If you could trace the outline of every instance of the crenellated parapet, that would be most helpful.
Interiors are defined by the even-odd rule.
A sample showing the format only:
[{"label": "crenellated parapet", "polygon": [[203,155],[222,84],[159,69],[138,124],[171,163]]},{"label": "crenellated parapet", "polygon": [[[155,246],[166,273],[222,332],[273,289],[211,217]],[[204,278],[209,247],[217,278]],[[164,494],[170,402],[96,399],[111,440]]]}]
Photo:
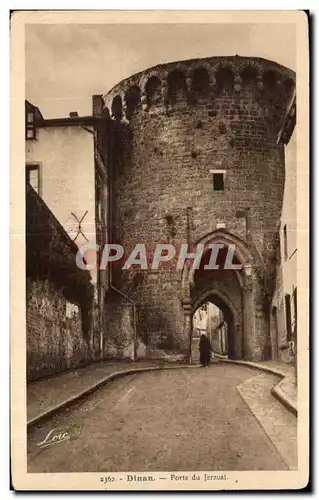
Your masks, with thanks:
[{"label": "crenellated parapet", "polygon": [[163,64],[153,67],[129,77],[112,88],[104,97],[105,105],[113,119],[117,121],[130,121],[135,114],[139,112],[156,113],[166,113],[175,107],[194,106],[204,101],[214,102],[220,98],[248,99],[255,100],[261,110],[260,116],[278,123],[279,129],[286,108],[295,87],[295,72],[274,62],[259,58],[235,56],[229,57],[215,57]]}]

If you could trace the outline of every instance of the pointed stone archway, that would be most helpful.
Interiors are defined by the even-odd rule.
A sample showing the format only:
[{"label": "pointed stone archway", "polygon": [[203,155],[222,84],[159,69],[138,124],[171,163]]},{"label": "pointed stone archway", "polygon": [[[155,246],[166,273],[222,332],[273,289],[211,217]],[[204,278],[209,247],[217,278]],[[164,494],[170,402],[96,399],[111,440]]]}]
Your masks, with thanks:
[{"label": "pointed stone archway", "polygon": [[[245,242],[238,237],[226,231],[217,230],[200,239],[196,244],[204,243],[205,249],[200,268],[194,270],[190,264],[183,269],[182,277],[183,297],[182,303],[184,314],[184,336],[188,339],[189,350],[191,346],[192,330],[192,312],[196,303],[212,292],[214,297],[223,297],[224,308],[228,307],[226,314],[230,319],[229,304],[233,305],[232,315],[235,319],[235,328],[232,328],[234,338],[231,356],[236,359],[257,360],[268,359],[269,339],[269,325],[263,306],[264,299],[262,259],[251,242]],[[224,253],[217,263],[221,268],[217,270],[205,270],[205,252],[211,252],[208,246],[210,244],[224,244]],[[225,255],[230,245],[235,245],[233,263],[241,266],[240,270],[223,270]]]}]

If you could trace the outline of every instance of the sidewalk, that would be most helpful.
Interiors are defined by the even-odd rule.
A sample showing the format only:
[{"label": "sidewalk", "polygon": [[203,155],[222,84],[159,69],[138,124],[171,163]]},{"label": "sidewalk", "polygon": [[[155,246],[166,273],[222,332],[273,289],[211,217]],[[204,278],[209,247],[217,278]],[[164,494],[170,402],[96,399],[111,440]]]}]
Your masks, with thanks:
[{"label": "sidewalk", "polygon": [[88,366],[68,371],[49,377],[29,382],[27,386],[27,419],[28,423],[32,420],[53,409],[64,402],[77,397],[81,393],[88,390],[103,380],[107,377],[119,372],[124,372],[128,370],[170,367],[176,367],[180,365],[164,363],[161,361],[146,360],[137,362],[123,361],[107,361],[95,363]]},{"label": "sidewalk", "polygon": [[268,361],[259,364],[274,368],[281,372],[285,375],[283,379],[272,389],[271,393],[285,405],[285,400],[289,402],[292,408],[289,409],[297,416],[298,399],[296,378],[295,367],[293,364],[277,361]]},{"label": "sidewalk", "polygon": [[293,364],[286,363],[282,361],[265,361],[263,362],[257,363],[262,366],[265,366],[269,368],[277,370],[282,373],[286,376],[279,383],[280,389],[289,400],[293,403],[296,408],[297,406],[297,387],[295,373],[295,368]]},{"label": "sidewalk", "polygon": [[228,360],[225,356],[215,356],[224,362],[243,364],[259,367],[266,370],[270,370],[274,373],[281,375],[281,379],[277,385],[271,391],[273,395],[293,413],[297,416],[297,405],[298,401],[297,394],[297,387],[295,373],[295,368],[293,364],[286,363],[282,361],[272,361],[274,360],[252,363],[248,362]]}]

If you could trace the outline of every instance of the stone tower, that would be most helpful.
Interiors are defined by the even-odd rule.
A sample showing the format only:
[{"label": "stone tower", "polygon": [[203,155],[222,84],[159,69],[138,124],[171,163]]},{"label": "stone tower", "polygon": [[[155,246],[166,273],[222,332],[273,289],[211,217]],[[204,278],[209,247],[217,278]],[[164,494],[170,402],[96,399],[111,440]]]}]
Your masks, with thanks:
[{"label": "stone tower", "polygon": [[173,355],[188,359],[191,341],[192,316],[198,306],[209,300],[221,309],[227,324],[229,357],[259,360],[270,356],[269,309],[274,279],[276,251],[285,177],[284,147],[276,141],[295,87],[295,73],[274,62],[258,58],[233,56],[216,57],[164,64],[148,69],[121,82],[103,97],[113,119],[115,132],[112,155],[112,240],[123,245],[127,253],[138,243],[144,243],[150,253],[157,243],[172,243],[178,249],[181,244],[218,243],[225,246],[219,253],[219,262],[222,266],[228,246],[234,243],[236,250],[233,262],[243,265],[240,270],[204,270],[202,265],[210,259],[206,250],[199,270],[192,270],[188,263],[178,272],[174,263],[163,265],[157,271],[134,269],[115,272],[116,286],[128,295],[137,306],[136,333],[146,346],[149,356]]}]

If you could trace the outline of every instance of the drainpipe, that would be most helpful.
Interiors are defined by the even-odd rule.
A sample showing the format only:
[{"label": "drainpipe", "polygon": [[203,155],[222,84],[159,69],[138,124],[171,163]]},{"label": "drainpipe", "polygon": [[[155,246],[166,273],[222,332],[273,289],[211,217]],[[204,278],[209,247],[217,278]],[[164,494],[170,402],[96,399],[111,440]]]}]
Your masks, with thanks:
[{"label": "drainpipe", "polygon": [[[136,305],[135,301],[126,294],[117,288],[113,283],[113,277],[112,272],[113,262],[109,262],[108,283],[109,288],[125,299],[130,303],[132,307],[133,319],[133,361],[136,361],[137,341],[137,326],[136,309]],[[108,242],[112,241],[111,240],[111,231],[110,231],[112,223],[112,205],[113,191],[112,189],[113,183],[113,136],[112,134],[112,140],[111,145],[109,141],[108,160],[108,214],[107,232],[108,238]]]}]

